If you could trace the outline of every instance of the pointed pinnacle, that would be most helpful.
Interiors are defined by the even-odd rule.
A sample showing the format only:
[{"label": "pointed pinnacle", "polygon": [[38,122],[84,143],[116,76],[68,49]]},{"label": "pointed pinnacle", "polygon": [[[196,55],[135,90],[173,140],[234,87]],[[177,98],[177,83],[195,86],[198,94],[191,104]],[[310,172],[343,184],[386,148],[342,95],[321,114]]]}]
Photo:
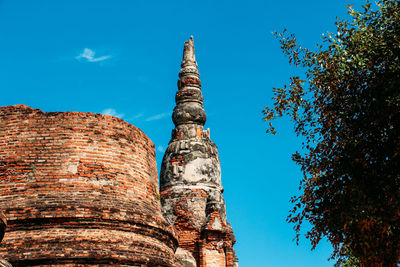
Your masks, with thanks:
[{"label": "pointed pinnacle", "polygon": [[182,68],[192,66],[196,68],[197,67],[197,63],[195,57],[194,43],[193,36],[191,36],[189,40],[184,43],[183,59],[182,62],[181,66]]}]

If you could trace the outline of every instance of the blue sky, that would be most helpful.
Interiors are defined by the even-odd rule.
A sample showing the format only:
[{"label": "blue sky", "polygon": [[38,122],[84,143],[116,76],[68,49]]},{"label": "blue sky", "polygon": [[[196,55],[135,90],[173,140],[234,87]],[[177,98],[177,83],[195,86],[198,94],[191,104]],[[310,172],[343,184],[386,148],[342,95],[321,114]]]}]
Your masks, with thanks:
[{"label": "blue sky", "polygon": [[286,29],[295,33],[301,45],[313,48],[325,31],[334,31],[335,16],[346,17],[346,3],[355,4],[356,0],[255,1],[130,1],[126,0],[90,1],[0,0],[0,106],[23,104],[46,111],[76,111],[102,113],[118,116],[142,129],[156,143],[158,167],[174,126],[171,119],[184,40],[194,35],[196,54],[203,86],[204,104],[208,117],[205,128],[211,128],[211,138],[218,145],[222,169],[222,180],[228,216],[236,235],[237,242],[235,246],[241,267],[270,266],[274,267],[295,266],[316,267],[333,266],[333,262],[328,260],[331,250],[330,246],[323,242],[314,251],[310,251],[310,243],[303,238],[298,246],[293,242],[294,232],[285,220],[291,207],[288,199],[297,193],[301,174],[298,167],[291,161],[291,154],[300,147],[300,142],[293,134],[293,126],[284,119],[277,124],[280,135],[274,136],[265,135],[266,123],[262,121],[262,108],[271,103],[272,88],[284,85],[296,70],[289,66],[271,32]]}]

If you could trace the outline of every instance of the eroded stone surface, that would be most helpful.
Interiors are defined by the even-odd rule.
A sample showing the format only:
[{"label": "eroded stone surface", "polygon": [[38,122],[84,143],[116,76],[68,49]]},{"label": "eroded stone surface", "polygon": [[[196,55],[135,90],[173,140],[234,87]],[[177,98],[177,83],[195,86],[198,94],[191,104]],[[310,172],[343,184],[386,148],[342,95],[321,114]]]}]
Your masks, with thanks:
[{"label": "eroded stone surface", "polygon": [[184,267],[196,267],[196,260],[193,256],[192,253],[182,248],[178,248],[175,254],[180,264]]},{"label": "eroded stone surface", "polygon": [[177,231],[179,238],[179,250],[189,252],[196,261],[196,266],[234,266],[234,253],[233,246],[235,239],[231,228],[226,219],[225,203],[223,197],[223,188],[221,184],[221,172],[217,146],[210,140],[210,129],[205,130],[206,114],[204,109],[200,78],[195,57],[193,37],[185,43],[183,57],[178,83],[178,91],[175,98],[176,104],[172,117],[175,126],[167,149],[162,162],[160,178],[162,211],[164,216],[169,223],[173,224]]}]

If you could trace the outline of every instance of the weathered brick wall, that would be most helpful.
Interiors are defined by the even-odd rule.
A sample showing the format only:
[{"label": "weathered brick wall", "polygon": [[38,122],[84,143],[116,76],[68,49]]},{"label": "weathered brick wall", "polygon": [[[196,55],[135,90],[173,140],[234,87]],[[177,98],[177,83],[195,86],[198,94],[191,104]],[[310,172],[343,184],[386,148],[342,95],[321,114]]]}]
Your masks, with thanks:
[{"label": "weathered brick wall", "polygon": [[0,107],[0,207],[8,218],[8,230],[0,249],[0,255],[16,265],[34,265],[38,266],[55,265],[82,264],[86,266],[97,264],[119,264],[129,266],[143,264],[169,266],[175,263],[174,252],[177,244],[174,232],[161,215],[154,145],[142,131],[120,119],[104,115],[89,113],[67,112],[46,113],[23,105]]}]

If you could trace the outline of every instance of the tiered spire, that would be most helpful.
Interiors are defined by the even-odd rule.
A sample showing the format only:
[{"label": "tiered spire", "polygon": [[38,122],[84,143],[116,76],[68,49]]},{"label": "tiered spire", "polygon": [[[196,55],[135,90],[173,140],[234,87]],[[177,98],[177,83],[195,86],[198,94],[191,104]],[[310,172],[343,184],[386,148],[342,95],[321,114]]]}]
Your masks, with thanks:
[{"label": "tiered spire", "polygon": [[200,73],[197,69],[197,64],[195,56],[193,36],[191,36],[190,40],[185,42],[182,62],[181,65],[181,69],[179,73],[178,88],[175,99],[177,104],[174,110],[172,118],[175,125],[176,126],[183,124],[189,124],[194,123],[203,126],[206,121],[206,114],[202,105],[203,103],[203,97],[201,91]]},{"label": "tiered spire", "polygon": [[195,56],[193,36],[184,45],[183,57],[179,74],[178,89],[175,99],[176,103],[172,117],[175,128],[172,132],[172,136],[162,162],[160,178],[161,199],[164,218],[176,228],[179,239],[179,247],[175,255],[184,266],[226,266],[231,267],[235,266],[233,245],[235,241],[232,230],[226,219],[225,203],[222,194],[220,162],[216,145],[210,139],[209,131],[203,128],[206,121],[206,115],[203,105],[200,77]]}]

